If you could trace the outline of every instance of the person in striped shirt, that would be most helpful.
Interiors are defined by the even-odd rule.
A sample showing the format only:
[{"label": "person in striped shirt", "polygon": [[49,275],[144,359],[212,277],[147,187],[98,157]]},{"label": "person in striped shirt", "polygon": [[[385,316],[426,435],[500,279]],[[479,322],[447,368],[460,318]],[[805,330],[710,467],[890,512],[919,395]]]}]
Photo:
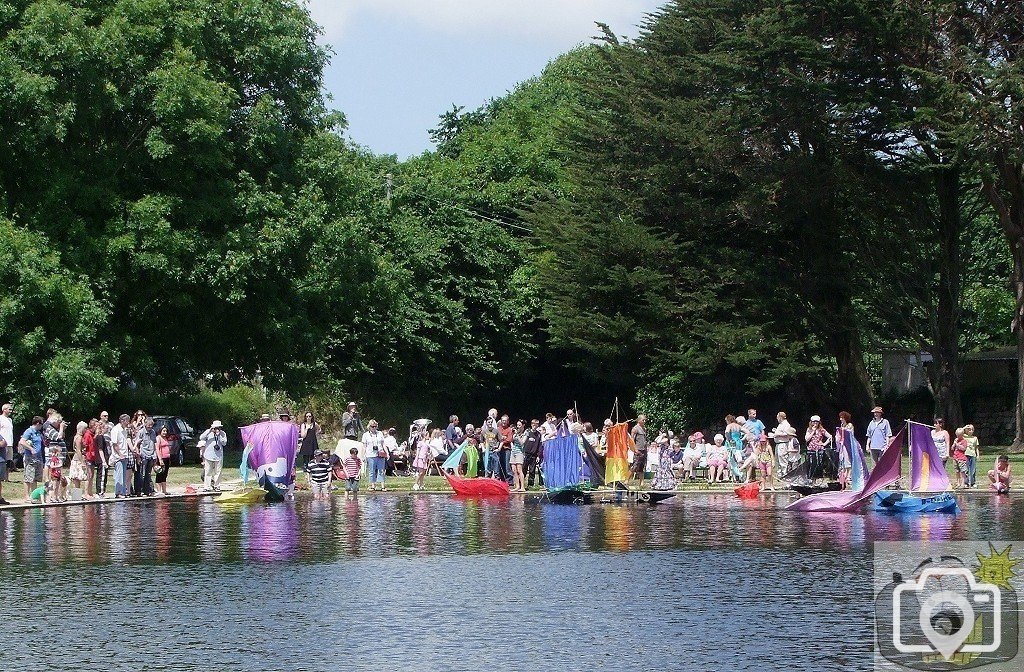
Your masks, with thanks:
[{"label": "person in striped shirt", "polygon": [[315,499],[319,500],[328,498],[330,493],[331,471],[331,467],[328,461],[326,453],[322,450],[317,450],[312,461],[306,465],[305,469],[310,481],[312,491]]},{"label": "person in striped shirt", "polygon": [[358,494],[359,486],[359,479],[361,468],[361,462],[358,456],[358,449],[354,447],[349,450],[349,456],[345,458],[342,465],[346,478],[346,496]]}]

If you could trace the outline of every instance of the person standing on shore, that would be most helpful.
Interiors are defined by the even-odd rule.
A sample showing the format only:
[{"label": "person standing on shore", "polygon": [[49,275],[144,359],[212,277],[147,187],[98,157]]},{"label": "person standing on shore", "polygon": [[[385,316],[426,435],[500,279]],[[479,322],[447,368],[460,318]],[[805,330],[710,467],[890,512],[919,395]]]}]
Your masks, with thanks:
[{"label": "person standing on shore", "polygon": [[342,425],[345,438],[358,441],[364,433],[363,424],[355,402],[349,402],[345,411],[342,416]]},{"label": "person standing on shore", "polygon": [[76,432],[73,442],[73,454],[69,468],[68,477],[70,479],[72,486],[78,490],[80,496],[82,493],[82,481],[89,482],[89,475],[86,467],[87,461],[86,457],[85,436],[89,426],[87,422],[81,421],[76,425]]},{"label": "person standing on shore", "polygon": [[300,447],[299,454],[302,458],[304,468],[310,461],[319,449],[318,441],[322,433],[322,427],[316,422],[312,412],[306,412],[299,434],[300,442]]},{"label": "person standing on shore", "polygon": [[111,436],[112,425],[109,421],[109,415],[107,411],[102,411],[94,432],[95,457],[93,461],[95,481],[94,493],[96,497],[100,498],[104,497],[109,472]]},{"label": "person standing on shore", "polygon": [[525,459],[524,445],[528,435],[529,431],[524,420],[521,419],[516,422],[515,429],[513,433],[512,444],[510,455],[510,464],[513,480],[511,492],[526,492],[526,487],[523,467]]},{"label": "person standing on shore", "polygon": [[154,420],[146,415],[142,426],[136,432],[135,442],[138,452],[138,456],[135,479],[135,496],[153,496],[155,492],[152,480],[152,470],[157,458],[156,447],[156,433],[154,429]]},{"label": "person standing on shore", "polygon": [[119,418],[119,423],[113,426],[110,433],[110,461],[114,466],[114,480],[115,498],[123,498],[129,494],[127,482],[129,451],[129,439],[128,430],[131,416],[123,413]]},{"label": "person standing on shore", "polygon": [[981,458],[980,443],[978,438],[975,434],[975,428],[973,424],[966,424],[964,427],[964,438],[967,444],[965,452],[967,459],[967,487],[972,488],[976,487],[977,462]]},{"label": "person standing on shore", "polygon": [[780,479],[799,464],[800,452],[799,443],[796,439],[796,431],[788,421],[786,412],[780,411],[777,415],[777,426],[770,435],[775,445],[775,456],[778,462]]},{"label": "person standing on shore", "polygon": [[377,420],[371,419],[368,424],[368,429],[363,435],[362,440],[369,463],[369,471],[370,491],[375,491],[379,482],[381,491],[386,491],[385,479],[386,465],[388,455],[384,440],[386,435],[379,431],[379,426]]},{"label": "person standing on shore", "polygon": [[32,493],[38,484],[44,480],[43,475],[45,463],[42,428],[45,420],[39,416],[34,416],[31,424],[22,435],[19,444],[19,451],[23,453],[24,463],[23,477],[25,492],[25,500],[30,502]]},{"label": "person standing on shore", "polygon": [[813,483],[818,481],[825,475],[826,461],[826,452],[833,436],[822,426],[820,416],[812,415],[805,436],[808,457],[807,476]]},{"label": "person standing on shore", "polygon": [[509,416],[503,415],[499,422],[499,441],[496,478],[503,480],[511,486],[513,483],[513,477],[511,465],[511,454],[515,431],[511,426]]},{"label": "person standing on shore", "polygon": [[762,421],[757,418],[757,410],[753,408],[748,409],[744,426],[749,442],[753,445],[758,442],[761,435],[766,433],[767,430]]},{"label": "person standing on shore", "polygon": [[480,427],[483,438],[483,444],[482,448],[484,473],[485,477],[495,477],[498,470],[498,454],[500,439],[500,434],[498,420],[498,411],[493,408],[489,410],[487,418],[483,421]]},{"label": "person standing on shore", "polygon": [[157,466],[155,470],[157,474],[155,479],[157,491],[165,496],[168,494],[166,482],[171,464],[171,443],[168,437],[169,433],[167,425],[163,425],[156,440],[156,450]]},{"label": "person standing on shore", "polygon": [[524,490],[533,487],[536,479],[539,485],[544,486],[543,476],[537,466],[542,463],[542,444],[540,428],[540,420],[532,419],[523,442],[523,449],[524,459],[523,470],[526,476],[526,484]]},{"label": "person standing on shore", "polygon": [[889,443],[893,435],[890,425],[887,419],[883,418],[883,410],[881,406],[877,406],[872,409],[873,418],[870,422],[867,429],[866,442],[874,463],[876,464]]},{"label": "person standing on shore", "polygon": [[946,466],[950,453],[952,441],[948,431],[945,426],[944,418],[935,418],[931,434],[934,443],[938,454],[942,461],[944,467]]},{"label": "person standing on shore", "polygon": [[449,420],[449,424],[444,432],[444,437],[447,443],[447,448],[446,453],[449,453],[460,445],[464,437],[464,433],[459,426],[460,419],[457,415],[451,414]]},{"label": "person standing on shore", "polygon": [[96,435],[98,423],[98,419],[91,419],[88,423],[82,439],[84,463],[86,478],[86,491],[84,496],[90,499],[94,497],[94,464],[96,453]]},{"label": "person standing on shore", "polygon": [[643,483],[648,455],[647,436],[645,424],[647,415],[641,414],[637,418],[635,424],[630,433],[631,437],[634,442],[634,461],[631,470],[631,478],[639,478],[641,488]]},{"label": "person standing on shore", "polygon": [[227,436],[223,429],[221,421],[215,420],[207,430],[201,435],[200,440],[204,442],[203,456],[204,464],[204,490],[218,492],[222,470],[224,449],[227,443]]},{"label": "person standing on shore", "polygon": [[12,417],[13,407],[12,403],[4,403],[0,409],[0,461],[3,465],[0,465],[0,506],[10,503],[2,497],[2,488],[4,483],[9,481],[9,471],[14,467],[14,431]]}]

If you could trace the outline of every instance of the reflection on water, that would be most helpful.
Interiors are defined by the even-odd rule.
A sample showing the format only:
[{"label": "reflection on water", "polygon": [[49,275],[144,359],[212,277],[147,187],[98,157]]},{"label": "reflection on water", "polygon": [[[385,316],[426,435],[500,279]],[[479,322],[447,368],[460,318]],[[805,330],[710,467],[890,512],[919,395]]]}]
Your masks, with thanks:
[{"label": "reflection on water", "polygon": [[322,561],[348,557],[372,557],[533,553],[555,551],[597,551],[620,552],[667,549],[719,549],[760,547],[783,551],[790,549],[863,549],[874,540],[944,540],[1024,537],[1024,500],[978,498],[965,504],[962,515],[902,516],[792,513],[784,510],[788,497],[740,500],[727,493],[675,498],[655,507],[607,505],[575,506],[550,505],[535,499],[481,500],[439,496],[382,496],[322,501],[302,499],[289,503],[222,506],[209,499],[149,501],[134,505],[65,507],[0,513],[0,552],[9,563],[139,564]]},{"label": "reflection on water", "polygon": [[[1024,500],[976,498],[965,502],[960,516],[797,514],[783,510],[789,496],[742,502],[728,493],[680,496],[659,506],[556,506],[534,500],[480,501],[441,496],[386,496],[224,507],[210,500],[147,501],[134,505],[69,507],[0,513],[1,575],[14,592],[19,610],[17,645],[0,648],[2,670],[246,670],[602,670],[628,667],[640,670],[872,670],[871,542],[877,540],[1024,539]],[[147,656],[135,656],[150,642],[164,643]]]}]

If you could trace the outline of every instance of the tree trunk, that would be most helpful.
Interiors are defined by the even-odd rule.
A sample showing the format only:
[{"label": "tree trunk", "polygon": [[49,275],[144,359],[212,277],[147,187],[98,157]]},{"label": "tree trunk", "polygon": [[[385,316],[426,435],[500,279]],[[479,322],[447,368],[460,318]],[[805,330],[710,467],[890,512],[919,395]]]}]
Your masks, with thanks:
[{"label": "tree trunk", "polygon": [[1018,383],[1015,418],[1016,429],[1014,442],[1011,449],[1015,451],[1024,448],[1024,166],[1008,158],[1004,151],[996,151],[994,157],[995,175],[982,175],[982,190],[997,213],[1000,224],[1011,251],[1013,262],[1011,282],[1016,302],[1012,328],[1017,337]]},{"label": "tree trunk", "polygon": [[836,392],[837,401],[843,410],[847,410],[856,418],[870,418],[870,410],[874,404],[874,397],[869,375],[865,366],[863,353],[859,340],[859,334],[855,328],[834,331],[826,339],[829,350],[836,360],[838,377]]},{"label": "tree trunk", "polygon": [[1018,241],[1013,247],[1013,267],[1011,280],[1016,301],[1016,311],[1013,323],[1013,328],[1017,337],[1017,394],[1015,414],[1015,438],[1011,449],[1015,452],[1024,448],[1024,326],[1022,318],[1024,314],[1024,241]]},{"label": "tree trunk", "polygon": [[963,422],[961,393],[962,383],[962,373],[959,350],[961,280],[961,225],[960,168],[938,165],[934,170],[935,187],[939,208],[938,227],[940,252],[939,263],[939,282],[936,313],[932,321],[933,329],[933,364],[927,369],[934,397],[936,416],[945,418],[947,427],[960,427]]}]

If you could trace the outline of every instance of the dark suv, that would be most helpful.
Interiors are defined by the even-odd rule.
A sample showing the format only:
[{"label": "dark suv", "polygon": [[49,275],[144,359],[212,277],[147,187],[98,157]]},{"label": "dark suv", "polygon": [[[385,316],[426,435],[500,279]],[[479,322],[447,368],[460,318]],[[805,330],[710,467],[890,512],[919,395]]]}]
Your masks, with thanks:
[{"label": "dark suv", "polygon": [[168,439],[171,445],[171,459],[177,461],[180,466],[187,461],[194,463],[199,461],[200,456],[196,444],[198,438],[194,429],[185,419],[177,416],[153,416],[154,428],[158,435],[162,428],[166,426],[168,430]]}]

